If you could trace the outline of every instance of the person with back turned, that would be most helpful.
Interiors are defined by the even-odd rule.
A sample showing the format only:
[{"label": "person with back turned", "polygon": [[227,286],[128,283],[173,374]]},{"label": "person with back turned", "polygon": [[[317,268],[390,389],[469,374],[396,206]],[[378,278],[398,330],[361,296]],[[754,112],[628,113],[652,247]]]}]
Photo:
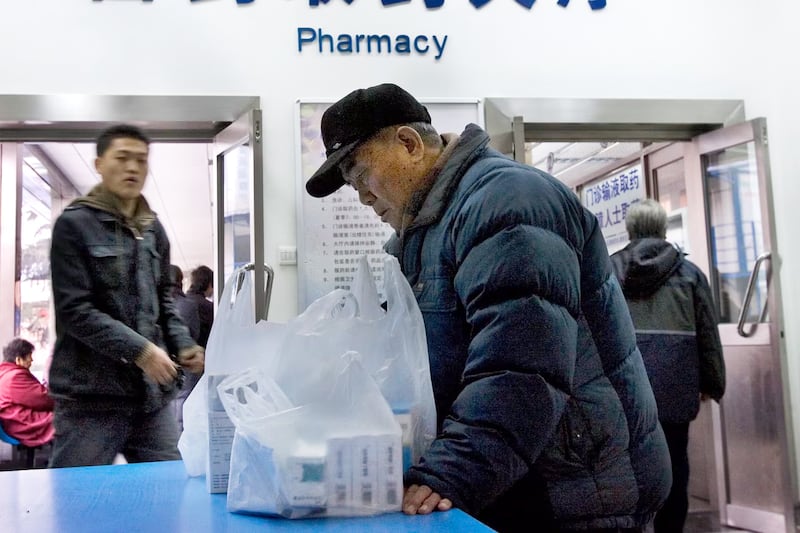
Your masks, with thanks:
[{"label": "person with back turned", "polygon": [[[191,272],[189,289],[185,295],[181,292],[181,296],[176,299],[176,306],[184,322],[189,329],[192,337],[201,347],[206,348],[211,329],[213,323],[214,309],[213,303],[209,300],[213,293],[213,272],[208,266],[200,265]],[[176,412],[180,427],[183,429],[183,405],[203,374],[186,371],[185,379],[176,399]]]},{"label": "person with back turned", "polygon": [[667,496],[670,484],[669,459],[655,404],[622,292],[613,273],[598,221],[579,202],[573,192],[550,175],[514,161],[491,149],[487,133],[472,123],[459,135],[437,133],[427,109],[405,90],[391,83],[352,91],[325,111],[320,125],[328,159],[305,185],[310,195],[323,198],[346,184],[356,189],[360,200],[397,231],[385,248],[396,256],[414,292],[425,323],[439,431],[428,451],[405,473],[404,513],[423,514],[458,507],[500,531],[641,531]]},{"label": "person with back turned", "polygon": [[710,398],[719,402],[725,391],[725,369],[716,313],[708,281],[700,269],[685,258],[686,254],[666,240],[667,214],[658,202],[649,199],[633,205],[626,214],[626,227],[631,241],[625,248],[612,255],[611,260],[625,295],[636,330],[637,341],[655,394],[660,420],[666,436],[672,462],[673,484],[667,501],[654,520],[655,533],[677,533],[683,530],[688,510],[689,465],[687,452],[690,422],[696,418],[701,402]]},{"label": "person with back turned", "polygon": [[181,457],[177,449],[178,427],[169,403],[180,386],[183,368],[197,373],[203,369],[204,351],[191,337],[172,302],[170,272],[170,245],[164,228],[141,194],[148,172],[149,139],[136,127],[119,124],[104,131],[98,138],[95,165],[102,183],[70,204],[54,223],[51,250],[51,263],[57,337],[49,375],[50,394],[55,398],[55,437],[50,466],[56,467],[110,464],[119,452],[129,462],[176,460]]}]

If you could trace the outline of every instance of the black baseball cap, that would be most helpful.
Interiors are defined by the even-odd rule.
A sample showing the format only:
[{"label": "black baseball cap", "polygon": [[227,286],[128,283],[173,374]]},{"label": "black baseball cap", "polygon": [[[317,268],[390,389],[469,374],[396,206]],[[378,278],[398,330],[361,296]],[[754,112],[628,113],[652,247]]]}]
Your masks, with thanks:
[{"label": "black baseball cap", "polygon": [[360,144],[385,127],[402,124],[418,122],[431,123],[431,118],[426,108],[409,93],[396,85],[387,83],[368,88],[355,90],[329,107],[321,118],[321,132],[326,151],[326,160],[306,184],[306,190],[312,196],[320,198],[331,194],[345,184],[339,168],[340,163]]}]

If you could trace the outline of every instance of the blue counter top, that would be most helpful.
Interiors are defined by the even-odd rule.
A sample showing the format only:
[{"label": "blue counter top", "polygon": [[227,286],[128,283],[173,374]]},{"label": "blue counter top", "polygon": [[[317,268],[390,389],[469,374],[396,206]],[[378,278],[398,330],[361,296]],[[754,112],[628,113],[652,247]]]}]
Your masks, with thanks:
[{"label": "blue counter top", "polygon": [[42,533],[177,532],[197,533],[214,532],[312,532],[337,533],[368,532],[372,533],[435,532],[489,532],[494,531],[461,511],[438,512],[423,516],[406,516],[399,512],[363,518],[323,518],[293,520],[242,515],[227,512],[225,494],[208,494],[204,478],[188,478],[181,460],[167,462],[56,469],[46,469],[0,472],[0,531]]}]

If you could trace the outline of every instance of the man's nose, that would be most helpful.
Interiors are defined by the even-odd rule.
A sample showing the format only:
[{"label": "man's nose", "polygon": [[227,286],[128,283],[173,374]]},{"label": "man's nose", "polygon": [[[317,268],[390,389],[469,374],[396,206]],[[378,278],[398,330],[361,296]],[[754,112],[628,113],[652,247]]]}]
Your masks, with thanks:
[{"label": "man's nose", "polygon": [[366,187],[361,187],[358,189],[359,201],[363,204],[369,206],[373,205],[376,200],[376,196],[372,194],[370,190]]}]

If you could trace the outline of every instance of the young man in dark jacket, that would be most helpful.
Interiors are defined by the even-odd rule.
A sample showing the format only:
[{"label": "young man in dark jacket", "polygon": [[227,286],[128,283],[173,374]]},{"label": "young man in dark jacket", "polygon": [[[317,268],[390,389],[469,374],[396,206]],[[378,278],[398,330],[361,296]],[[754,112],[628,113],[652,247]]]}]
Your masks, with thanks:
[{"label": "young man in dark jacket", "polygon": [[130,462],[138,462],[181,459],[177,448],[178,432],[175,418],[168,405],[178,387],[182,367],[199,373],[203,368],[204,354],[178,316],[171,297],[170,246],[164,229],[141,195],[148,169],[148,139],[136,127],[121,125],[106,129],[98,139],[95,166],[103,181],[86,196],[73,201],[57,219],[52,232],[51,263],[57,335],[49,376],[50,392],[55,399],[55,438],[51,462],[52,467],[110,464],[119,452]]},{"label": "young man in dark jacket", "polygon": [[671,482],[668,452],[626,305],[613,272],[597,220],[566,187],[549,175],[513,161],[489,148],[486,132],[469,124],[461,135],[438,135],[424,106],[397,85],[385,84],[350,93],[327,110],[320,125],[328,159],[305,186],[310,195],[323,198],[346,183],[358,190],[359,198],[397,231],[386,249],[396,256],[415,293],[424,318],[439,427],[438,437],[405,477],[404,513],[423,514],[456,506],[501,531],[591,530],[596,531],[638,530],[645,526],[665,499]]},{"label": "young man in dark jacket", "polygon": [[626,226],[631,242],[610,258],[627,300],[636,331],[637,339],[654,392],[659,412],[659,417],[666,436],[672,462],[673,484],[668,500],[658,513],[654,523],[656,533],[682,532],[688,509],[689,466],[687,453],[689,424],[698,414],[701,399],[721,400],[725,389],[725,369],[714,304],[707,279],[698,267],[685,258],[685,254],[666,240],[667,215],[660,203],[649,199],[631,206],[626,215]]}]

